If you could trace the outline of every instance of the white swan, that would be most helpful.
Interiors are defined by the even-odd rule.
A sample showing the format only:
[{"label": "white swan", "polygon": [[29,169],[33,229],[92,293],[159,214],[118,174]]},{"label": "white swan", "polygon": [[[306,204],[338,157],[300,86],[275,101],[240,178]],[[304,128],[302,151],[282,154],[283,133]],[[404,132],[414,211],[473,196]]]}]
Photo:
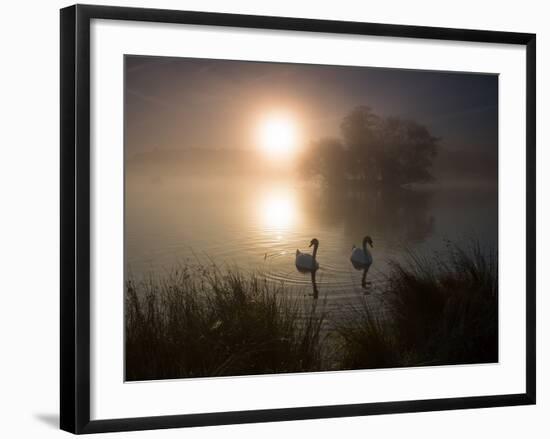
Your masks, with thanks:
[{"label": "white swan", "polygon": [[354,245],[353,244],[351,256],[351,261],[354,266],[367,267],[371,265],[373,261],[373,258],[367,246],[367,242],[373,248],[373,243],[370,236],[366,236],[363,240],[362,244],[362,248],[359,248]]},{"label": "white swan", "polygon": [[314,271],[318,269],[319,265],[316,259],[316,256],[319,245],[319,241],[315,238],[311,240],[309,247],[313,246],[314,247],[312,255],[306,253],[302,253],[298,248],[296,251],[296,266],[299,271]]}]

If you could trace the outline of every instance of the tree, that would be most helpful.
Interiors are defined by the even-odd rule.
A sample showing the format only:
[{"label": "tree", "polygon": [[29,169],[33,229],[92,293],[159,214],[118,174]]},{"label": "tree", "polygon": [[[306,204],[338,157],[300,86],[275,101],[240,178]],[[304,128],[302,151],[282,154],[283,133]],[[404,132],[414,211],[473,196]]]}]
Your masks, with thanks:
[{"label": "tree", "polygon": [[383,120],[380,130],[381,147],[379,151],[378,162],[378,170],[382,185],[397,185],[401,186],[408,183],[426,182],[433,181],[433,176],[430,171],[433,161],[436,156],[438,148],[438,139],[432,136],[427,128],[414,121],[390,117]]},{"label": "tree", "polygon": [[335,138],[325,138],[312,143],[310,150],[302,164],[302,169],[307,176],[317,176],[321,177],[324,183],[331,188],[338,188],[343,186],[347,180],[346,152],[340,140]]},{"label": "tree", "polygon": [[426,127],[414,121],[392,117],[383,117],[376,115],[368,106],[359,106],[346,115],[341,124],[342,140],[334,139],[324,139],[314,144],[308,156],[309,166],[309,173],[321,176],[328,186],[341,186],[345,183],[353,183],[362,187],[399,187],[409,183],[432,181],[431,167],[439,146],[439,140],[432,135]]},{"label": "tree", "polygon": [[380,155],[381,142],[379,138],[381,121],[380,117],[373,113],[370,107],[364,106],[359,106],[345,116],[340,126],[345,146],[349,153],[348,171],[353,179],[359,179],[366,183],[373,183],[377,177],[378,160]]}]

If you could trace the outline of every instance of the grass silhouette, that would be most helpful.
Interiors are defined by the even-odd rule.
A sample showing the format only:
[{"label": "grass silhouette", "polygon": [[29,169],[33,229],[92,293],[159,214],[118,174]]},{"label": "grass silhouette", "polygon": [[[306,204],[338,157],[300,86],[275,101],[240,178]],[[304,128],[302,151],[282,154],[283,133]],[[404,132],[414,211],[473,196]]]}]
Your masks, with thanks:
[{"label": "grass silhouette", "polygon": [[391,261],[384,293],[385,304],[383,311],[373,312],[367,298],[363,296],[333,319],[328,319],[320,301],[293,299],[284,285],[269,284],[260,274],[245,275],[235,269],[220,270],[214,266],[185,267],[160,280],[151,280],[137,285],[131,281],[127,282],[125,302],[126,379],[130,381],[192,377],[228,376],[355,369],[498,362],[498,278],[496,252],[483,250],[478,243],[472,242],[466,249],[450,243],[445,254],[425,257],[410,251],[404,262]]},{"label": "grass silhouette", "polygon": [[305,306],[285,294],[283,286],[275,287],[255,275],[245,276],[235,270],[220,271],[214,267],[188,268],[175,272],[168,279],[156,282],[150,281],[137,288],[132,281],[127,284],[126,301],[126,380],[138,380],[296,372],[317,370],[321,362],[321,328],[325,314],[318,312],[316,301]]},{"label": "grass silhouette", "polygon": [[478,242],[472,242],[466,249],[449,242],[446,254],[423,257],[410,251],[405,262],[391,262],[384,293],[386,299],[385,318],[377,317],[364,299],[347,313],[347,317],[336,324],[336,329],[342,340],[342,369],[486,363],[498,361],[498,284],[497,259],[495,251],[483,251]]}]

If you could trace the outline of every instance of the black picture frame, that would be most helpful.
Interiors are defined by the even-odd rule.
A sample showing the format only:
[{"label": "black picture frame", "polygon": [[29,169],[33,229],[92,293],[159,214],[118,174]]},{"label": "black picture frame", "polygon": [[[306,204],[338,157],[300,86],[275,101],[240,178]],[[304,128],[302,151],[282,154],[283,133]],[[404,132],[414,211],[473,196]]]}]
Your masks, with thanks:
[{"label": "black picture frame", "polygon": [[[60,365],[60,425],[62,429],[74,433],[89,433],[293,420],[413,412],[536,404],[536,317],[535,313],[536,291],[535,181],[536,115],[536,34],[320,20],[135,8],[80,5],[75,5],[60,10],[60,73],[61,105],[60,118],[61,212]],[[527,205],[526,256],[526,392],[517,394],[322,406],[215,413],[188,414],[120,419],[90,420],[90,147],[90,23],[92,19],[121,20],[315,32],[511,44],[526,46],[526,113]]]}]

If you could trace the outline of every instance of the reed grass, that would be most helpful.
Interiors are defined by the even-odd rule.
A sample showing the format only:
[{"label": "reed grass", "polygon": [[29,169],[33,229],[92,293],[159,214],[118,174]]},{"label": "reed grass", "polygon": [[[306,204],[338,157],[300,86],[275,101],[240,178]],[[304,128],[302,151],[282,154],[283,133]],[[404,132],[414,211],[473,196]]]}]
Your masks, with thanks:
[{"label": "reed grass", "polygon": [[170,276],[137,284],[132,281],[127,282],[125,311],[126,379],[130,381],[193,377],[229,376],[337,370],[497,362],[498,358],[498,278],[496,252],[483,249],[475,241],[465,248],[449,243],[446,253],[423,256],[410,251],[404,261],[391,261],[382,295],[383,306],[375,312],[367,296],[359,297],[357,302],[329,318],[318,300],[297,300],[284,285],[273,285],[257,274],[244,275],[239,270],[227,268],[223,271],[214,266],[187,267],[174,271]]},{"label": "reed grass", "polygon": [[403,262],[392,261],[386,278],[384,318],[377,317],[364,300],[349,312],[345,321],[337,323],[335,328],[343,340],[342,352],[342,368],[361,368],[441,365],[498,362],[498,278],[496,253],[491,250],[482,249],[478,242],[472,242],[465,248],[448,242],[446,254],[437,254],[426,257],[410,251]]},{"label": "reed grass", "polygon": [[153,280],[137,285],[131,281],[126,286],[126,380],[145,380],[192,377],[226,376],[311,371],[321,366],[321,328],[324,318],[323,311],[318,311],[316,301],[305,306],[286,294],[283,286],[275,287],[255,275],[245,276],[237,270],[220,271],[215,267],[186,267],[174,273],[164,280]]},{"label": "reed grass", "polygon": [[388,321],[374,312],[366,297],[358,297],[358,304],[349,305],[338,320],[333,322],[335,331],[341,340],[337,350],[340,358],[339,369],[366,369],[390,367],[394,367],[400,364],[400,359],[395,340]]}]

